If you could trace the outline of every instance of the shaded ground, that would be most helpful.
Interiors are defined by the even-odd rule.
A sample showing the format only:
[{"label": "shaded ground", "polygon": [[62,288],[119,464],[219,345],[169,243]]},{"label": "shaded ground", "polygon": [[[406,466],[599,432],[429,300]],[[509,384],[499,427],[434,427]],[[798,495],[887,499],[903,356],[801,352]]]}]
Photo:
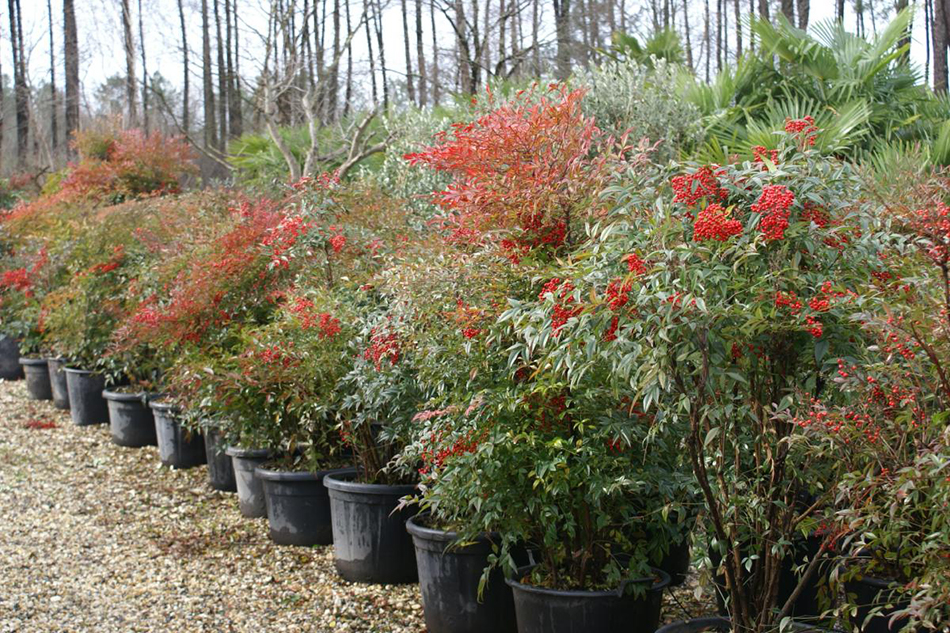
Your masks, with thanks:
[{"label": "shaded ground", "polygon": [[[332,547],[277,547],[268,540],[266,520],[241,518],[234,496],[209,489],[204,467],[179,472],[160,466],[156,448],[128,449],[112,444],[107,427],[75,427],[66,413],[57,411],[49,404],[27,400],[23,382],[0,382],[0,632],[59,631],[295,631],[392,633],[425,631],[417,587],[350,584],[337,578],[332,563]],[[698,612],[688,586],[676,592],[678,600],[693,614]],[[684,611],[666,596],[665,619],[682,619]]]}]

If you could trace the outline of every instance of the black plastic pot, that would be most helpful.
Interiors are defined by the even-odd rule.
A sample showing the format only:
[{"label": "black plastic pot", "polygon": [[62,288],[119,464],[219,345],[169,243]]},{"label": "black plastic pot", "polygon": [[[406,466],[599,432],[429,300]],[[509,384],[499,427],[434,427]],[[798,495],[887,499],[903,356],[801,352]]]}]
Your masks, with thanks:
[{"label": "black plastic pot", "polygon": [[341,576],[348,581],[393,584],[416,582],[418,577],[412,539],[405,527],[405,521],[418,512],[415,506],[395,511],[399,499],[416,491],[415,485],[392,485],[366,484],[353,481],[355,474],[336,474],[324,477],[324,482],[329,491],[332,519],[335,565]]},{"label": "black plastic pot", "polygon": [[457,540],[457,534],[426,527],[423,514],[409,519],[406,524],[414,545],[427,633],[517,633],[517,625],[511,588],[505,583],[501,570],[495,568],[484,590],[482,602],[478,601],[478,585],[492,550],[492,541],[498,542],[498,534],[484,535],[468,546],[448,548]]},{"label": "black plastic pot", "polygon": [[332,544],[333,537],[328,491],[323,482],[325,475],[355,473],[354,468],[324,470],[313,473],[281,471],[258,466],[254,474],[262,483],[271,540],[277,544],[307,546]]},{"label": "black plastic pot", "polygon": [[240,512],[244,517],[255,518],[265,517],[267,513],[262,483],[255,475],[255,469],[271,458],[271,452],[265,449],[243,449],[235,447],[227,447],[226,452],[232,459]]},{"label": "black plastic pot", "polygon": [[69,409],[70,405],[64,359],[58,358],[49,358],[47,361],[49,378],[53,403],[56,408],[63,409]]},{"label": "black plastic pot", "polygon": [[0,338],[0,378],[7,380],[16,380],[24,377],[23,370],[19,362],[20,356],[20,352],[19,345],[17,340],[3,334]]},{"label": "black plastic pot", "polygon": [[204,442],[200,434],[190,432],[181,426],[180,411],[177,406],[159,401],[153,401],[149,403],[152,411],[160,459],[163,465],[184,469],[204,464],[206,460]]},{"label": "black plastic pot", "polygon": [[85,370],[65,368],[71,415],[74,424],[82,426],[96,424],[105,424],[109,422],[109,414],[108,405],[102,395],[104,387],[104,379],[101,375]]},{"label": "black plastic pot", "polygon": [[[892,604],[892,591],[900,585],[894,581],[865,576],[860,576],[846,580],[844,584],[849,603],[853,603],[857,608],[857,613],[852,622],[863,633],[895,633],[908,626],[907,618],[901,618],[891,622],[891,618],[895,612],[909,606],[904,602],[887,609],[886,604]],[[883,607],[880,612],[868,620],[871,611],[877,607]]]},{"label": "black plastic pot", "polygon": [[46,358],[32,358],[20,357],[19,362],[25,375],[26,383],[26,387],[30,398],[36,400],[52,400],[52,391],[50,382],[48,365]]},{"label": "black plastic pot", "polygon": [[209,484],[213,489],[228,492],[235,492],[237,491],[232,459],[226,452],[226,448],[220,431],[212,427],[204,429],[203,434],[206,458],[208,468]]},{"label": "black plastic pot", "polygon": [[[669,575],[656,568],[655,573],[660,579],[648,578],[637,581],[650,585],[645,594],[639,597],[625,593],[623,586],[614,591],[555,590],[525,584],[513,579],[507,579],[508,586],[512,586],[519,633],[628,633],[633,630],[640,631],[653,631],[659,626],[663,589],[669,585]],[[519,577],[523,577],[531,568],[519,569]]]},{"label": "black plastic pot", "polygon": [[102,397],[107,401],[110,427],[113,442],[118,445],[128,447],[140,447],[148,445],[157,445],[157,440],[154,417],[151,410],[147,404],[143,393],[126,393],[103,390]]},{"label": "black plastic pot", "polygon": [[691,544],[689,538],[685,538],[681,543],[671,545],[669,550],[657,567],[667,573],[670,577],[670,586],[679,586],[684,582],[689,572],[691,560]]}]

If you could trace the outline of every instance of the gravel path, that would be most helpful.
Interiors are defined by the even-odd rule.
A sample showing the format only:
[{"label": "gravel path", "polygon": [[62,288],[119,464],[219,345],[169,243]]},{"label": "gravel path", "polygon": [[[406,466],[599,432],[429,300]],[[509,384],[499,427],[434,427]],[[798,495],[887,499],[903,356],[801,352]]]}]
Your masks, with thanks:
[{"label": "gravel path", "polygon": [[[75,427],[66,413],[26,398],[24,383],[0,381],[0,632],[63,631],[295,631],[391,633],[424,631],[417,586],[377,586],[346,583],[335,575],[331,547],[277,547],[268,540],[266,520],[241,518],[234,496],[209,489],[204,468],[176,471],[160,466],[156,448],[128,449],[112,444],[107,426]],[[27,428],[36,423],[55,423],[55,428]]]},{"label": "gravel path", "polygon": [[[204,467],[179,471],[160,466],[156,448],[128,449],[112,444],[107,426],[76,427],[67,413],[55,410],[50,403],[30,401],[23,382],[0,381],[0,632],[67,631],[127,632],[132,631],[304,631],[346,633],[418,633],[425,630],[417,586],[364,585],[345,582],[334,573],[331,547],[277,547],[268,539],[266,519],[245,519],[238,513],[235,496],[210,490]],[[676,592],[681,603],[696,614],[695,579]],[[683,611],[665,596],[664,620],[681,619]]]}]

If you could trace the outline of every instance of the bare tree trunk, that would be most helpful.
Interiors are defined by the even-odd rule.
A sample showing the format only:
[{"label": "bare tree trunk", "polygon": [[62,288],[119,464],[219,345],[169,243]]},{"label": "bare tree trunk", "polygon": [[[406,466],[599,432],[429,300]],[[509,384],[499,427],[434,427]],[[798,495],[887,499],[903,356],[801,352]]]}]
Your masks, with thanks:
[{"label": "bare tree trunk", "polygon": [[783,15],[788,19],[791,24],[795,24],[794,5],[794,0],[780,0],[780,9]]},{"label": "bare tree trunk", "polygon": [[716,45],[717,73],[723,69],[723,41],[722,43],[723,25],[722,21],[723,13],[723,0],[716,0]]},{"label": "bare tree trunk", "polygon": [[380,0],[375,0],[375,27],[381,72],[381,76],[383,93],[383,104],[384,110],[388,110],[389,106],[389,90],[385,57],[385,51],[383,43],[383,32]]},{"label": "bare tree trunk", "polygon": [[575,15],[579,29],[581,33],[581,45],[583,49],[579,55],[581,63],[586,67],[588,66],[590,53],[592,45],[590,33],[588,10],[588,0],[577,0]]},{"label": "bare tree trunk", "polygon": [[710,71],[712,52],[711,47],[710,28],[711,24],[710,17],[710,0],[704,0],[704,33],[703,37],[705,58],[705,79],[707,83],[710,81]]},{"label": "bare tree trunk", "polygon": [[64,54],[65,76],[65,130],[67,142],[67,154],[70,158],[75,156],[75,151],[72,146],[71,140],[79,128],[80,120],[80,110],[79,57],[77,28],[74,7],[74,0],[63,0],[64,24]]},{"label": "bare tree trunk", "polygon": [[333,11],[333,63],[330,69],[330,95],[328,103],[328,120],[333,121],[337,120],[339,113],[338,107],[339,101],[339,63],[341,47],[340,44],[340,34],[341,28],[340,19],[339,0],[334,0]]},{"label": "bare tree trunk", "polygon": [[407,95],[410,103],[416,104],[414,77],[413,77],[410,38],[408,24],[408,13],[406,0],[400,0],[403,34],[403,38],[406,72],[406,77]]},{"label": "bare tree trunk", "polygon": [[427,91],[427,72],[424,51],[422,13],[422,0],[415,0],[415,24],[416,46],[418,77],[419,106],[426,107],[428,98]]},{"label": "bare tree trunk", "polygon": [[226,62],[229,134],[230,138],[240,137],[243,133],[243,121],[239,81],[236,70],[237,48],[237,12],[236,0],[225,0],[226,42]]},{"label": "bare tree trunk", "polygon": [[690,34],[690,24],[687,0],[682,0],[682,4],[684,19],[685,38],[687,61],[688,66],[690,70],[694,70],[693,53]]},{"label": "bare tree trunk", "polygon": [[540,50],[539,35],[540,20],[539,11],[539,0],[532,0],[532,42],[533,64],[534,67],[533,72],[534,76],[540,77],[542,71]]},{"label": "bare tree trunk", "polygon": [[224,42],[222,33],[219,4],[219,0],[213,0],[216,35],[217,63],[218,93],[218,114],[220,130],[219,135],[220,148],[226,151],[228,135],[228,91],[226,66],[225,61]]},{"label": "bare tree trunk", "polygon": [[348,35],[346,43],[347,66],[345,96],[344,101],[344,119],[350,114],[352,107],[353,85],[353,66],[352,39],[353,30],[350,4],[350,0],[345,0],[345,9],[346,27]]},{"label": "bare tree trunk", "polygon": [[[797,0],[797,9],[798,27],[803,30],[807,29],[809,23],[810,7],[810,0]],[[906,4],[906,0],[903,0]]]},{"label": "bare tree trunk", "polygon": [[202,22],[202,54],[203,76],[204,124],[204,139],[206,148],[218,148],[214,87],[212,73],[211,42],[210,33],[210,23],[208,7],[208,0],[201,0]]},{"label": "bare tree trunk", "polygon": [[[50,141],[51,153],[55,156],[58,143],[58,102],[56,88],[55,46],[53,28],[53,19],[51,7],[51,0],[47,0],[47,5],[49,24],[50,59]],[[0,112],[2,112],[2,103],[0,103]]]},{"label": "bare tree trunk", "polygon": [[[838,22],[844,22],[845,0],[836,0],[836,6],[835,17]],[[761,12],[761,4],[760,5],[760,14]],[[763,1],[760,0],[760,4]]]},{"label": "bare tree trunk", "polygon": [[947,53],[948,46],[947,17],[947,0],[933,0],[933,20],[932,24],[934,57],[933,61],[934,85],[934,91],[942,94],[948,91],[948,76]]},{"label": "bare tree trunk", "polygon": [[742,55],[743,44],[742,37],[741,12],[741,8],[740,6],[741,0],[734,0],[734,14],[735,20],[736,42],[736,60]]},{"label": "bare tree trunk", "polygon": [[553,0],[557,46],[556,61],[556,78],[562,81],[566,80],[571,74],[571,46],[570,23],[570,0]]},{"label": "bare tree trunk", "polygon": [[[758,11],[760,18],[766,20],[770,20],[769,0],[758,0]],[[842,4],[845,0],[839,0]]]},{"label": "bare tree trunk", "polygon": [[138,0],[138,7],[137,5],[138,17],[139,37],[143,76],[142,90],[142,102],[143,124],[145,134],[149,134],[150,130],[150,123],[148,106],[149,100],[149,78],[147,68],[143,23],[142,0]]},{"label": "bare tree trunk", "polygon": [[137,123],[137,94],[135,66],[135,46],[132,29],[132,21],[129,0],[122,0],[121,7],[121,12],[124,40],[124,47],[126,62],[126,76],[125,80],[127,112],[126,127],[135,127]]},{"label": "bare tree trunk", "polygon": [[189,54],[187,40],[187,32],[183,6],[183,0],[178,0],[178,6],[182,40],[183,66],[183,89],[182,120],[181,127],[185,135],[189,134],[190,122],[190,101]]},{"label": "bare tree trunk", "polygon": [[[749,14],[750,18],[755,18],[755,0],[749,0]],[[750,29],[749,50],[753,52],[755,51],[755,38]]]},{"label": "bare tree trunk", "polygon": [[26,71],[22,32],[22,23],[19,0],[8,0],[8,6],[10,14],[11,39],[14,69],[14,86],[17,133],[17,166],[21,167],[26,163],[29,146],[29,89],[26,82]]},{"label": "bare tree trunk", "polygon": [[439,80],[439,50],[437,37],[435,17],[434,0],[430,0],[430,25],[432,36],[432,76],[431,80],[432,90],[432,99],[433,105],[438,106],[440,102],[441,92],[441,88]]},{"label": "bare tree trunk", "polygon": [[931,29],[929,27],[932,23],[933,16],[932,1],[930,0],[924,0],[925,22],[925,73],[924,71],[925,82],[929,77],[930,73],[931,51]]},{"label": "bare tree trunk", "polygon": [[496,73],[504,77],[505,71],[505,60],[507,56],[506,45],[507,10],[505,0],[499,0],[499,25],[498,48],[498,61],[496,65]]},{"label": "bare tree trunk", "polygon": [[376,76],[375,57],[373,53],[373,40],[370,29],[370,24],[371,20],[375,25],[375,18],[373,14],[373,3],[369,0],[363,0],[363,10],[365,17],[364,27],[367,41],[371,83],[373,104],[377,107],[379,102]]}]

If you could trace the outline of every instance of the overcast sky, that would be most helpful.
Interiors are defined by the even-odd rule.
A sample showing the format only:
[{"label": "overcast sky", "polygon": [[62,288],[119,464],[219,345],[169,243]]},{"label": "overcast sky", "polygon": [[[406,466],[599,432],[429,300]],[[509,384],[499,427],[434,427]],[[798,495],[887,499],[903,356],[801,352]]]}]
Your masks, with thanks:
[{"label": "overcast sky", "polygon": [[[110,76],[124,72],[120,0],[75,0],[81,57],[80,76],[85,96],[91,96],[97,86]],[[177,87],[182,83],[181,34],[176,0],[140,0],[144,15],[145,45],[150,73],[158,70]],[[32,83],[40,84],[49,78],[49,20],[47,16],[47,0],[22,0],[24,36]],[[260,64],[261,38],[256,34],[266,30],[268,0],[240,0],[242,52],[242,72],[247,79]],[[384,14],[387,66],[396,73],[405,70],[399,2],[391,1]],[[200,90],[200,0],[185,0],[189,45],[192,52],[193,94],[198,95]],[[62,0],[50,0],[52,5],[58,88],[63,86],[62,63]],[[12,65],[9,41],[9,17],[4,10],[0,20],[0,58],[4,72],[9,76]],[[924,59],[923,12],[919,11],[915,19],[912,59],[922,66]],[[833,14],[834,3],[829,0],[814,0],[811,6],[811,22],[827,19]],[[357,67],[364,67],[367,54],[362,30],[354,42]],[[439,18],[437,25],[440,41],[447,47],[452,43],[448,24]],[[358,19],[362,5],[360,0],[352,0],[352,19]],[[426,50],[430,47],[429,22],[424,19]],[[133,19],[137,21],[137,0],[132,0]],[[846,22],[849,28],[854,28],[854,16],[849,16]],[[141,73],[140,61],[137,57],[137,73]],[[547,10],[551,0],[542,0]],[[543,36],[551,38],[550,28]]]}]

